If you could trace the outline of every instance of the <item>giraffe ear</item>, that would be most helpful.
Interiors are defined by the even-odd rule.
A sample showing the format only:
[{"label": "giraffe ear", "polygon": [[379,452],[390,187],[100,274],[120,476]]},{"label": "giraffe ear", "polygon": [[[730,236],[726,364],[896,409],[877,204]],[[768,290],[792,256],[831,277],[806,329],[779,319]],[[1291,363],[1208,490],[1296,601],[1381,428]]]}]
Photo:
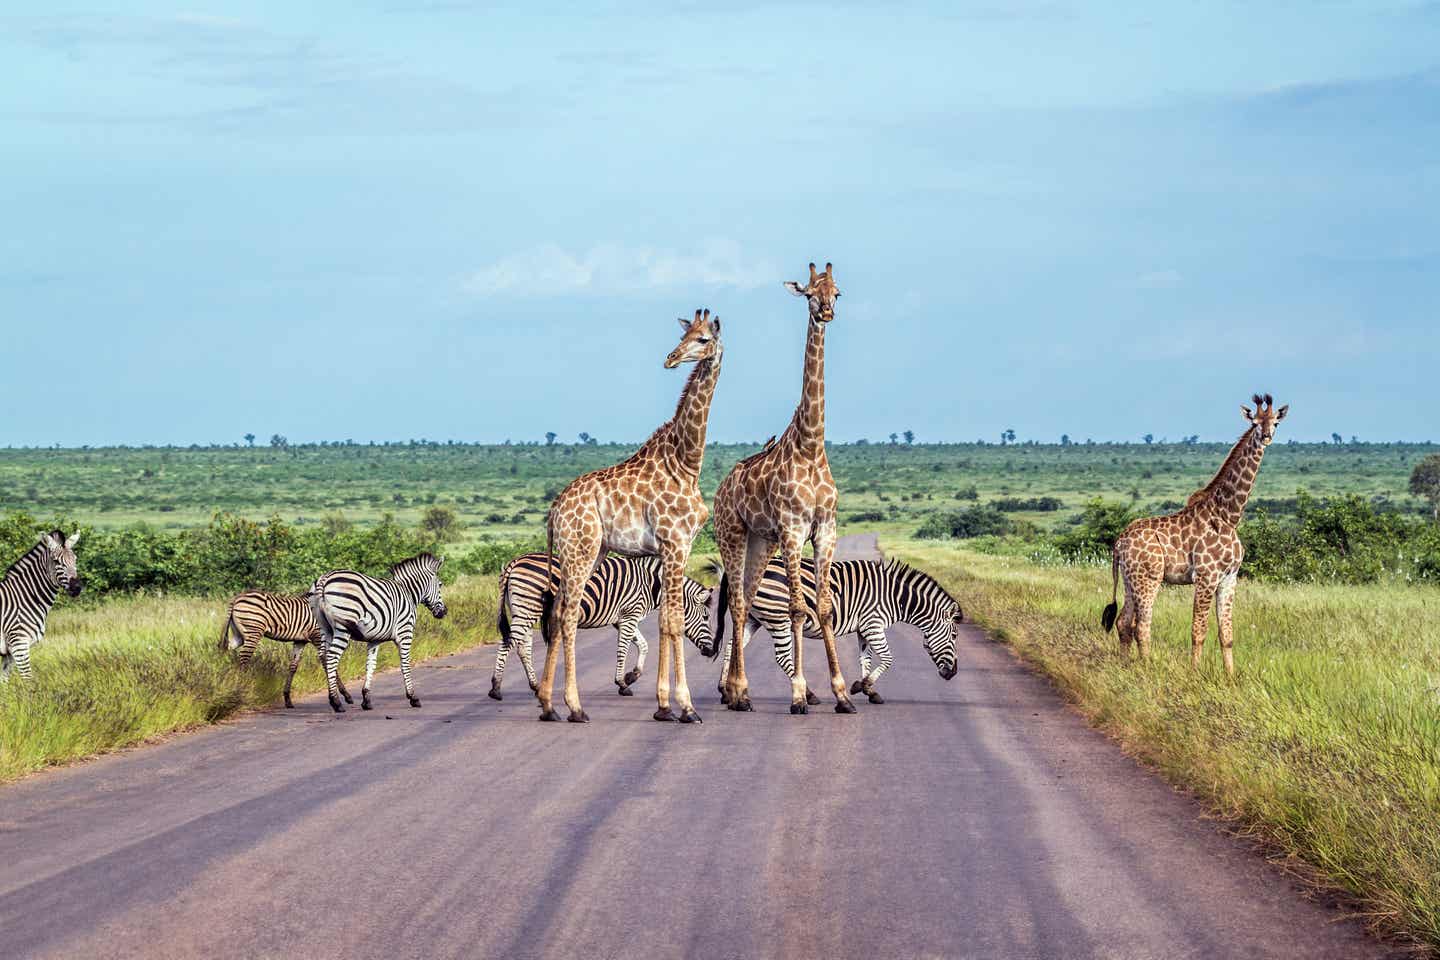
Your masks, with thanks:
[{"label": "giraffe ear", "polygon": [[805,289],[800,286],[797,282],[791,281],[784,281],[784,287],[794,295],[799,296],[807,296]]},{"label": "giraffe ear", "polygon": [[712,319],[711,323],[712,331],[715,336],[719,336],[721,331],[721,323],[720,318],[717,316]]},{"label": "giraffe ear", "polygon": [[1246,420],[1253,422],[1253,412],[1249,407],[1242,404],[1240,408]]},{"label": "giraffe ear", "polygon": [[688,332],[691,323],[682,317],[676,318],[678,323],[684,331]]},{"label": "giraffe ear", "polygon": [[1277,412],[1277,416],[1276,418],[1277,422],[1284,419],[1288,412],[1288,404],[1281,406]]}]

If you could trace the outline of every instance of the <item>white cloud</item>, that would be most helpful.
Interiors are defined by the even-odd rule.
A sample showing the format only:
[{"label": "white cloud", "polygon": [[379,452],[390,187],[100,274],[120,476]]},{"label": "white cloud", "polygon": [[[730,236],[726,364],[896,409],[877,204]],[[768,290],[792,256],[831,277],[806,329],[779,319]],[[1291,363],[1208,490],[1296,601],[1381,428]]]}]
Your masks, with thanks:
[{"label": "white cloud", "polygon": [[584,252],[572,252],[554,244],[547,244],[501,258],[465,278],[464,289],[474,296],[543,296],[579,292],[605,295],[696,286],[748,289],[782,280],[782,273],[774,266],[745,258],[736,242],[714,238],[701,244],[696,250],[684,252],[646,247],[629,247],[612,244],[597,245]]}]

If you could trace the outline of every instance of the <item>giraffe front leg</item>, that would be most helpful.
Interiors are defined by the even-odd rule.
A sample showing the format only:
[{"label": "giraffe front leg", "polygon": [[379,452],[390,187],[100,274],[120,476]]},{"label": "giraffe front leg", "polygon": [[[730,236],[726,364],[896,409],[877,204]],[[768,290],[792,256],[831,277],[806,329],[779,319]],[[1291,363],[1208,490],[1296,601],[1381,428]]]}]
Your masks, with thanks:
[{"label": "giraffe front leg", "polygon": [[379,651],[379,645],[374,643],[367,644],[365,680],[362,689],[362,710],[372,710],[373,706],[370,694]]},{"label": "giraffe front leg", "polygon": [[[661,596],[659,656],[662,661],[668,651],[674,663],[676,703],[680,710],[680,723],[699,723],[702,719],[694,708],[688,688],[684,644],[684,586],[689,540],[673,544],[662,544],[661,569]],[[657,665],[657,673],[664,673],[664,668]]]},{"label": "giraffe front leg", "polygon": [[834,636],[833,598],[831,593],[830,572],[836,538],[835,523],[833,517],[817,523],[812,539],[815,555],[816,612],[825,648],[829,668],[832,691],[836,698],[836,713],[855,713],[855,708],[847,693]]},{"label": "giraffe front leg", "polygon": [[580,613],[580,590],[567,590],[562,611],[562,642],[566,673],[564,695],[564,700],[568,710],[567,721],[574,723],[589,723],[589,718],[581,706],[578,689],[577,663],[575,649]]},{"label": "giraffe front leg", "polygon": [[1238,570],[1227,572],[1221,579],[1217,588],[1216,603],[1219,637],[1225,670],[1228,676],[1234,678],[1233,649],[1233,603]]}]

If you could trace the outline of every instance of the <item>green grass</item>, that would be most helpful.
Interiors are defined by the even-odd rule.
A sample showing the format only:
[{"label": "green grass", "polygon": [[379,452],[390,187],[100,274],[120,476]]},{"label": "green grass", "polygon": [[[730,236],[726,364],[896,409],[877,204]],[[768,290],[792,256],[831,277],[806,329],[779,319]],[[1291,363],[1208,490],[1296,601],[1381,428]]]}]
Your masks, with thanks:
[{"label": "green grass", "polygon": [[1240,584],[1236,605],[1236,680],[1225,679],[1212,624],[1202,669],[1190,667],[1190,590],[1178,586],[1162,591],[1154,619],[1154,654],[1146,664],[1121,656],[1115,635],[1100,632],[1098,615],[1112,592],[1109,566],[1042,566],[1015,556],[887,536],[885,551],[928,569],[953,589],[969,614],[1044,672],[1096,724],[1173,782],[1192,790],[1220,814],[1249,829],[1314,879],[1348,893],[1377,927],[1435,948],[1440,947],[1440,591],[1426,587]]},{"label": "green grass", "polygon": [[[45,642],[32,653],[33,682],[12,681],[0,687],[0,783],[25,775],[43,767],[86,757],[220,720],[244,709],[274,704],[279,700],[288,666],[290,645],[264,640],[249,668],[242,669],[218,649],[225,601],[167,597],[141,597],[112,601],[93,609],[70,604],[53,611]],[[496,639],[496,585],[493,577],[466,577],[444,588],[449,614],[441,621],[420,612],[412,652],[417,660],[446,654]],[[324,689],[324,677],[313,651],[307,651],[294,681],[296,694]],[[344,677],[364,677],[364,645],[356,644],[348,650],[340,666]],[[378,660],[381,668],[399,664],[395,645],[386,644]],[[399,680],[387,677],[376,685],[394,682],[397,695]],[[361,680],[351,689],[357,700]]]}]

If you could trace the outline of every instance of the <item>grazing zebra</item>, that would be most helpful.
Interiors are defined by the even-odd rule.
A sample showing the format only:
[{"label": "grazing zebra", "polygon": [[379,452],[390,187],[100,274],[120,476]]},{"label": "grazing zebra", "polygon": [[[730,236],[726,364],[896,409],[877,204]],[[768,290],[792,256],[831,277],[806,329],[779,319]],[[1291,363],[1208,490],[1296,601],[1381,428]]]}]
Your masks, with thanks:
[{"label": "grazing zebra", "polygon": [[0,683],[7,679],[12,666],[17,668],[21,677],[29,681],[32,676],[29,660],[30,648],[43,640],[47,617],[59,591],[64,590],[72,597],[80,595],[82,587],[73,550],[80,536],[78,532],[66,538],[61,531],[52,530],[11,565],[0,582]]},{"label": "grazing zebra", "polygon": [[[221,652],[239,649],[238,662],[243,666],[249,663],[261,638],[265,637],[294,644],[284,688],[284,703],[287,708],[293,708],[291,694],[293,678],[298,669],[303,651],[307,645],[314,645],[323,662],[322,634],[315,621],[308,594],[281,594],[247,590],[231,600],[220,640]],[[338,691],[347,703],[354,702],[337,674]]]},{"label": "grazing zebra", "polygon": [[424,604],[438,620],[447,614],[438,573],[444,559],[427,552],[401,561],[391,567],[389,577],[383,579],[348,570],[331,571],[316,580],[310,600],[314,620],[323,634],[322,658],[326,671],[330,703],[335,712],[345,712],[339,696],[338,662],[352,638],[368,643],[366,675],[362,693],[362,709],[372,709],[370,692],[379,644],[392,641],[397,644],[404,687],[411,706],[418,708],[422,704],[415,692],[411,671],[410,651],[418,604]]},{"label": "grazing zebra", "polygon": [[[834,635],[858,634],[862,677],[852,684],[851,694],[866,693],[871,703],[884,703],[874,684],[894,660],[884,631],[891,623],[906,622],[922,629],[926,649],[943,679],[949,680],[956,674],[956,640],[963,615],[960,605],[931,576],[897,561],[845,561],[833,561],[830,577],[834,616]],[[776,558],[767,565],[751,608],[750,625],[764,625],[774,640],[776,661],[788,677],[794,674],[788,584],[782,558]],[[820,636],[815,620],[814,559],[804,558],[801,565],[802,589],[809,611],[806,636]],[[728,662],[729,646],[723,642],[728,580],[722,578],[719,604],[722,615],[715,645],[725,651]],[[721,669],[723,699],[727,662]],[[806,690],[809,703],[815,703],[814,694]],[[748,644],[750,630],[746,630],[742,642]]]},{"label": "grazing zebra", "polygon": [[[586,584],[581,598],[579,627],[615,626],[618,630],[615,681],[621,696],[632,696],[631,686],[642,673],[649,644],[638,629],[640,621],[659,606],[661,585],[659,558],[610,556],[602,559]],[[501,686],[511,646],[517,650],[532,691],[539,685],[532,662],[532,635],[534,626],[542,619],[545,592],[558,590],[558,579],[550,577],[545,553],[530,553],[512,560],[500,574],[499,631],[502,640],[496,656],[489,697],[502,700]],[[708,605],[711,591],[687,576],[683,588],[685,634],[707,658],[713,655]],[[637,651],[634,668],[625,672],[628,649],[633,644]]]}]

